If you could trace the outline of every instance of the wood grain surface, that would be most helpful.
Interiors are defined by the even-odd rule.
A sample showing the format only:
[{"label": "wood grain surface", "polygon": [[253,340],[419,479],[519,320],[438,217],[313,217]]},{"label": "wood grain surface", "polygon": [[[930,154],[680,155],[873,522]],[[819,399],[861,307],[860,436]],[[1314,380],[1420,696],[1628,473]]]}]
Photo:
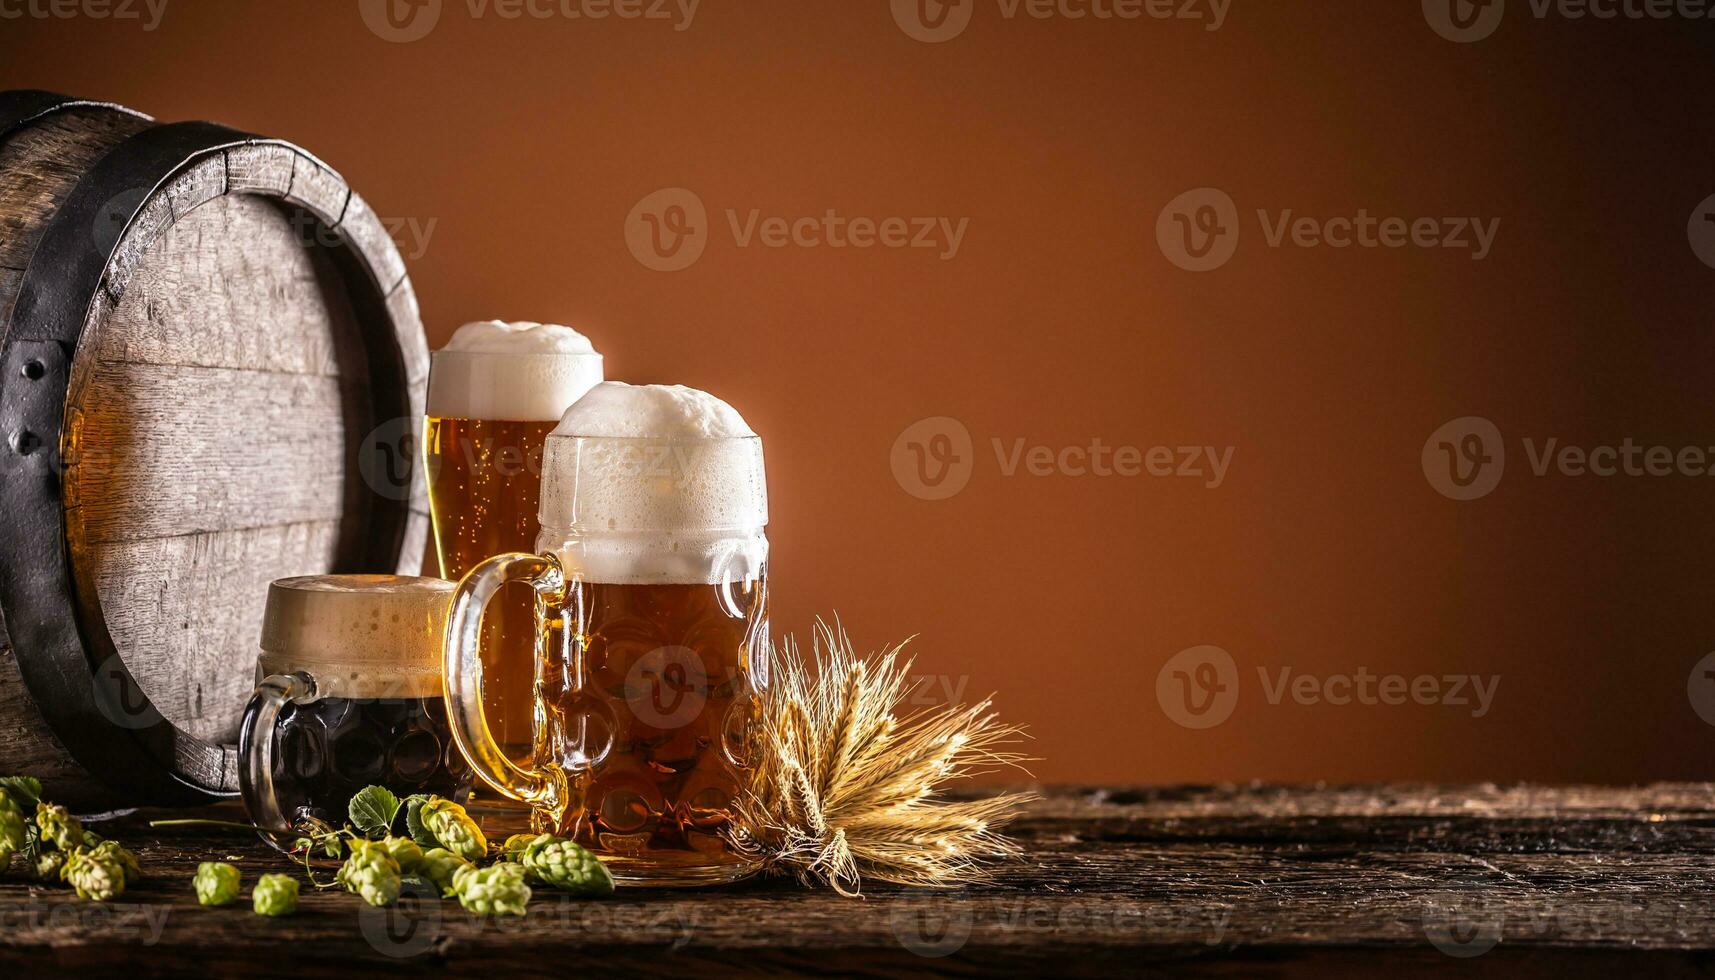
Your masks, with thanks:
[{"label": "wood grain surface", "polygon": [[349,970],[512,976],[779,974],[976,976],[993,974],[1257,976],[1705,976],[1715,944],[1715,883],[1706,872],[1715,857],[1715,785],[1675,785],[1635,788],[1466,786],[1065,788],[1049,790],[1017,829],[1027,853],[986,887],[945,893],[873,888],[859,901],[773,879],[702,892],[626,891],[607,901],[576,900],[540,891],[525,918],[485,922],[446,902],[409,896],[391,910],[371,910],[343,891],[305,888],[297,917],[265,921],[244,908],[196,908],[188,884],[197,861],[223,857],[240,865],[247,881],[289,865],[246,834],[146,828],[138,815],[96,826],[138,848],[150,880],[108,907],[9,877],[0,882],[0,958],[22,968],[125,968],[135,975],[308,976]]}]

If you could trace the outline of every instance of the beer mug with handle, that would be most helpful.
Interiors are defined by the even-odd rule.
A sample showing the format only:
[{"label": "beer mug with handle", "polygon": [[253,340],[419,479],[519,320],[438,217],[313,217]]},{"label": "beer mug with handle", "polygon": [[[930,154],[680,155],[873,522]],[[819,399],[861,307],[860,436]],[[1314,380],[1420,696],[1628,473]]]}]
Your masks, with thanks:
[{"label": "beer mug with handle", "polygon": [[[755,698],[768,682],[766,487],[761,440],[728,404],[692,388],[605,383],[574,405],[546,440],[537,553],[496,555],[474,568],[460,584],[453,600],[445,646],[446,697],[456,739],[479,777],[499,791],[532,806],[534,828],[573,838],[598,854],[620,883],[681,887],[734,881],[757,868],[724,837],[732,807],[748,778]],[[535,750],[530,764],[515,763],[494,741],[483,711],[482,613],[503,585],[526,582],[536,591]]]}]

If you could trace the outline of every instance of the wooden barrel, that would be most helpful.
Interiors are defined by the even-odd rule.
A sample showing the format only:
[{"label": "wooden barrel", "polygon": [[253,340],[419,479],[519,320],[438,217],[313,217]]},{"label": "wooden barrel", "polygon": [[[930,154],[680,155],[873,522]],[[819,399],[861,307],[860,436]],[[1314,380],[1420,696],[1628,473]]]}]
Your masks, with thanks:
[{"label": "wooden barrel", "polygon": [[251,688],[267,584],[277,577],[335,572],[416,572],[427,540],[427,515],[415,449],[428,356],[419,315],[402,260],[377,216],[334,170],[289,143],[198,122],[161,124],[126,108],[39,92],[0,92],[0,592],[0,771],[38,775],[56,799],[75,806],[180,805],[233,796],[237,790],[236,726]]}]

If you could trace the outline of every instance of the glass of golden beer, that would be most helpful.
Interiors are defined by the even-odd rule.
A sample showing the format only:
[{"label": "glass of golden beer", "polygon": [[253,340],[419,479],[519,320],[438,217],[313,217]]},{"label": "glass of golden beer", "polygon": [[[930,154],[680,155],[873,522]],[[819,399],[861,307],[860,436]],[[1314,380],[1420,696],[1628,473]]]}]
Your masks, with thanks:
[{"label": "glass of golden beer", "polygon": [[[456,740],[478,776],[498,791],[533,806],[533,828],[569,836],[598,854],[620,883],[682,887],[732,881],[754,872],[755,863],[732,850],[724,836],[733,805],[748,776],[755,697],[768,683],[766,484],[761,441],[729,405],[695,389],[605,383],[574,405],[546,442],[537,551],[496,556],[477,566],[458,587],[449,618],[445,656],[448,709]],[[504,584],[527,581],[535,590],[536,700],[539,739],[531,764],[520,765],[497,743],[481,695],[485,666],[480,650],[484,610]]]},{"label": "glass of golden beer", "polygon": [[[587,339],[567,326],[487,321],[462,326],[445,348],[432,354],[424,440],[432,522],[442,576],[456,581],[490,555],[532,548],[538,535],[537,511],[544,440],[566,409],[603,378],[603,362]],[[492,730],[504,753],[519,761],[527,759],[534,743],[534,608],[528,589],[508,590],[494,601],[484,621],[485,700]],[[477,793],[477,807],[517,808],[511,801]]]}]

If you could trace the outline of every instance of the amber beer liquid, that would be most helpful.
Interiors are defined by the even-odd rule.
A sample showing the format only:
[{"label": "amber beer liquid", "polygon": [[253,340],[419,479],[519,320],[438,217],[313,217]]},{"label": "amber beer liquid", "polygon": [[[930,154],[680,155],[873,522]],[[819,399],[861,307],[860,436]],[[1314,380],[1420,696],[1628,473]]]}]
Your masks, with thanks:
[{"label": "amber beer liquid", "polygon": [[[553,830],[601,853],[658,866],[688,865],[704,867],[743,863],[726,857],[721,836],[741,787],[755,705],[749,694],[766,642],[767,605],[764,575],[728,584],[578,584],[570,590],[563,620],[551,626],[571,626],[571,645],[550,645],[543,695],[550,749],[566,769],[573,802]],[[601,766],[588,765],[585,753],[602,752]]]},{"label": "amber beer liquid", "polygon": [[[441,577],[457,581],[483,560],[495,554],[531,548],[540,530],[537,519],[542,451],[545,439],[555,423],[427,417],[425,447],[431,480],[429,491]],[[534,597],[527,588],[508,589],[487,608],[483,622],[483,654],[490,725],[505,752],[516,759],[528,756],[534,741],[533,689],[535,652]]]},{"label": "amber beer liquid", "polygon": [[[442,577],[457,581],[490,555],[532,548],[538,534],[537,513],[544,439],[566,409],[602,378],[602,361],[584,337],[564,326],[490,321],[465,325],[432,357],[424,443],[435,541]],[[526,760],[536,740],[534,603],[530,590],[519,586],[497,597],[482,620],[482,657],[485,667],[484,700],[496,739],[511,759]],[[491,804],[501,802],[479,785],[477,802]]]}]

